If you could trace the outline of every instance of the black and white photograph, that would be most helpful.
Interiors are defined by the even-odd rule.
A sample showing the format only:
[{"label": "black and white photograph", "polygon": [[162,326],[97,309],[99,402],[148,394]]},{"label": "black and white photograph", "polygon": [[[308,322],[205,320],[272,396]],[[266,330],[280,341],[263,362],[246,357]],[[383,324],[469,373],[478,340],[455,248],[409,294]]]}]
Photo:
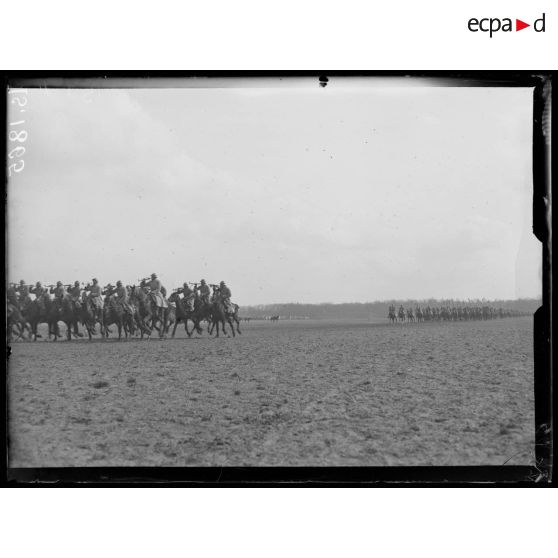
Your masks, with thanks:
[{"label": "black and white photograph", "polygon": [[8,467],[15,469],[106,467],[366,467],[531,466],[535,464],[534,312],[543,304],[543,247],[533,232],[533,86],[487,86],[416,77],[252,77],[32,79],[11,85],[7,92],[7,201]]}]

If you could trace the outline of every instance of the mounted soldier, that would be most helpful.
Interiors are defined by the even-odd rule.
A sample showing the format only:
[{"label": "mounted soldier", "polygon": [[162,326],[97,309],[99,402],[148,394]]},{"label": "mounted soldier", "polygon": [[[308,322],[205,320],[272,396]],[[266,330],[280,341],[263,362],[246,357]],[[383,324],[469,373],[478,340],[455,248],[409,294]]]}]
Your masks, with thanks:
[{"label": "mounted soldier", "polygon": [[54,301],[58,308],[61,309],[63,300],[67,297],[67,293],[64,286],[61,281],[58,281],[55,287],[51,287],[49,292],[54,295]]},{"label": "mounted soldier", "polygon": [[231,302],[231,292],[230,288],[226,285],[224,281],[221,281],[219,287],[219,295],[221,299],[225,306],[226,313],[234,313],[234,308]]},{"label": "mounted soldier", "polygon": [[13,283],[8,286],[6,294],[7,294],[7,300],[9,305],[10,305],[15,309],[19,309],[19,303],[17,293],[17,286]]},{"label": "mounted soldier", "polygon": [[213,303],[219,301],[221,301],[219,290],[219,286],[215,284],[210,284],[209,286],[211,287],[212,291],[210,299],[210,302]]},{"label": "mounted soldier", "polygon": [[170,314],[168,302],[165,297],[166,290],[162,285],[156,274],[152,272],[151,279],[148,284],[149,292],[149,296],[152,302],[153,311],[152,322],[152,327],[156,327],[156,322],[160,323],[159,335],[161,338],[164,336],[167,324],[167,318]]},{"label": "mounted soldier", "polygon": [[103,322],[105,334],[108,338],[109,331],[108,326],[115,324],[118,329],[118,339],[122,340],[122,330],[124,330],[126,337],[133,334],[135,329],[134,318],[134,310],[129,301],[130,294],[127,288],[123,286],[122,282],[119,279],[114,287],[110,282],[103,291],[106,296],[104,305]]},{"label": "mounted soldier", "polygon": [[236,328],[239,334],[241,333],[239,326],[239,321],[238,314],[239,306],[231,303],[231,292],[225,282],[221,281],[219,285],[211,285],[213,292],[211,312],[211,323],[208,330],[210,334],[216,327],[216,335],[219,336],[219,327],[221,326],[223,333],[226,333],[225,328],[225,323],[229,323],[233,336],[235,336],[235,330],[234,323],[236,323]]},{"label": "mounted soldier", "polygon": [[116,291],[116,287],[110,283],[104,287],[101,294],[105,295],[105,302],[108,302],[108,299],[114,295]]},{"label": "mounted soldier", "polygon": [[73,307],[75,311],[79,311],[81,308],[81,287],[79,281],[75,281],[73,286],[68,289],[68,294]]},{"label": "mounted soldier", "polygon": [[200,298],[203,303],[208,305],[210,302],[210,297],[211,293],[210,288],[206,283],[206,282],[203,278],[200,283],[199,287],[197,287],[198,293],[199,291]]},{"label": "mounted soldier", "polygon": [[92,278],[93,284],[87,286],[85,290],[89,292],[88,298],[93,304],[94,309],[96,318],[102,321],[103,313],[103,307],[104,305],[102,295],[102,290],[96,278]]},{"label": "mounted soldier", "polygon": [[158,279],[156,274],[152,272],[150,281],[148,284],[150,294],[152,299],[157,307],[158,308],[168,308],[168,303],[165,298],[166,290],[159,279]]},{"label": "mounted soldier", "polygon": [[185,306],[187,311],[194,311],[194,302],[196,295],[195,290],[191,289],[188,283],[184,282],[182,288],[179,288],[177,292],[183,294],[183,302]]},{"label": "mounted soldier", "polygon": [[128,288],[124,286],[120,280],[116,282],[116,287],[114,293],[116,296],[116,304],[120,305],[127,314],[134,315],[134,310],[130,304],[129,299],[130,294]]},{"label": "mounted soldier", "polygon": [[30,293],[35,295],[36,298],[35,301],[39,308],[39,312],[44,312],[45,308],[45,302],[44,300],[45,296],[48,297],[48,292],[46,288],[42,286],[41,282],[38,281],[35,286],[30,288]]},{"label": "mounted soldier", "polygon": [[19,294],[19,305],[22,310],[31,302],[29,291],[29,287],[25,284],[24,280],[20,280],[19,284],[15,289]]}]

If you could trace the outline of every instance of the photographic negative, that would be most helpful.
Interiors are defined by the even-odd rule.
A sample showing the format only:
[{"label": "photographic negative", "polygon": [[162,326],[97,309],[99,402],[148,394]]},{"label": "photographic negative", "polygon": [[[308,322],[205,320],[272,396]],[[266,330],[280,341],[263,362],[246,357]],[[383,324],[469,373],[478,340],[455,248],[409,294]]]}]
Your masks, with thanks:
[{"label": "photographic negative", "polygon": [[534,313],[542,304],[543,246],[533,233],[533,85],[483,86],[458,80],[331,76],[155,79],[75,79],[19,82],[8,89],[8,205],[9,465],[12,469],[61,467],[349,467],[535,466]]}]

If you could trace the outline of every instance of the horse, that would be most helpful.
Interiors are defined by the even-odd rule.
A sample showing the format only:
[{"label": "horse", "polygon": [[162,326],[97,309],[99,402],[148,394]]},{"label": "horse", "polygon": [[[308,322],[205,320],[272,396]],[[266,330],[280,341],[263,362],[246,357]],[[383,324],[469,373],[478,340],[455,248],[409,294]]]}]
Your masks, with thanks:
[{"label": "horse", "polygon": [[[18,307],[14,305],[9,303],[7,309],[7,327],[8,337],[11,342],[14,332],[17,336],[15,340],[16,341],[21,338],[26,329],[30,330],[24,317],[22,313]],[[15,327],[18,331],[13,331]]]},{"label": "horse", "polygon": [[270,321],[274,322],[278,322],[279,320],[279,316],[277,315],[275,315],[270,317]]},{"label": "horse", "polygon": [[105,302],[105,305],[103,313],[103,319],[105,327],[105,337],[108,337],[109,331],[108,326],[114,324],[117,326],[118,332],[118,340],[122,340],[122,330],[124,329],[125,336],[128,337],[128,334],[133,335],[134,331],[134,317],[132,313],[126,311],[123,306],[115,301],[114,297],[110,296]]},{"label": "horse", "polygon": [[400,306],[398,313],[398,317],[400,322],[404,322],[405,320],[405,312],[402,306]]},{"label": "horse", "polygon": [[392,322],[390,323],[395,323],[397,318],[396,319],[395,308],[393,305],[390,305],[388,311],[388,319]]},{"label": "horse", "polygon": [[206,320],[207,326],[207,332],[210,333],[213,318],[212,311],[212,303],[208,303],[203,300],[199,295],[196,295],[194,302],[194,312],[199,325],[201,329],[197,332],[202,334],[201,327],[201,322]]},{"label": "horse", "polygon": [[[179,292],[175,292],[170,295],[168,300],[176,305],[174,327],[172,333],[172,338],[174,338],[178,323],[182,321],[184,324],[184,328],[189,338],[195,329],[199,334],[203,333],[201,328],[199,312],[196,311],[196,303],[198,303],[198,311],[201,304],[201,300],[195,298],[194,305],[194,309],[190,310],[186,305],[184,300],[179,298]],[[188,319],[194,323],[191,331],[188,330]]]},{"label": "horse", "polygon": [[79,337],[84,336],[78,332],[78,322],[80,319],[80,313],[78,309],[69,297],[65,297],[60,301],[55,304],[57,311],[57,322],[61,321],[66,325],[67,331],[67,340],[70,341],[72,333],[72,327],[74,336]]},{"label": "horse", "polygon": [[[150,293],[149,297],[151,301],[152,313],[152,328],[159,330],[159,336],[161,339],[164,335],[167,328],[167,320],[169,313],[169,306],[165,307],[159,305],[156,296]],[[159,323],[160,327],[157,327],[156,323]]]},{"label": "horse", "polygon": [[153,326],[153,317],[151,301],[143,289],[134,285],[131,288],[130,301],[137,309],[136,322],[141,332],[142,339],[145,331],[149,339],[152,332]]},{"label": "horse", "polygon": [[95,306],[91,298],[87,297],[82,301],[81,308],[81,321],[87,331],[90,341],[95,333],[96,323],[99,322],[101,334],[104,339],[105,335],[104,320],[103,312]]},{"label": "horse", "polygon": [[[240,322],[240,318],[238,316],[239,309],[239,305],[233,303],[231,305],[234,310],[233,312],[228,311],[227,314],[232,320],[232,321],[236,323],[236,329],[239,334],[243,333],[240,330],[239,326]],[[279,318],[277,315],[277,319]]]},{"label": "horse", "polygon": [[[218,335],[218,325],[220,322],[223,326],[223,333],[225,333],[224,322],[229,323],[234,337],[235,333],[234,323],[236,323],[236,331],[240,334],[242,333],[239,326],[240,320],[238,316],[239,306],[236,304],[231,304],[228,309],[221,297],[217,296],[214,301],[212,315],[218,317],[212,321],[209,331],[211,335],[214,325],[217,325],[217,337]],[[221,313],[224,313],[224,321],[221,318]],[[234,309],[231,313],[230,308]]]},{"label": "horse", "polygon": [[38,337],[42,337],[38,332],[38,325],[42,323],[48,324],[48,332],[49,340],[53,335],[55,341],[60,335],[58,327],[58,311],[54,304],[47,294],[40,299],[35,300],[27,305],[23,314],[24,319],[28,322],[31,328],[31,332],[30,336],[35,342]]},{"label": "horse", "polygon": [[165,314],[164,335],[168,334],[170,327],[176,324],[177,316],[176,310],[176,306],[169,304],[165,310]]},{"label": "horse", "polygon": [[415,319],[412,308],[410,308],[406,310],[407,320],[409,322],[414,322],[415,320]]},{"label": "horse", "polygon": [[235,336],[235,332],[231,317],[226,311],[224,303],[218,298],[212,302],[211,307],[211,313],[212,317],[211,322],[209,328],[210,335],[216,326],[216,337],[220,336],[219,335],[219,325],[221,324],[223,333],[226,335],[225,323],[228,323],[232,332],[234,338]]},{"label": "horse", "polygon": [[[162,338],[168,328],[167,323],[170,314],[168,304],[166,307],[160,302],[165,293],[158,295],[152,292],[147,294],[144,289],[147,285],[146,280],[142,280],[140,284],[140,288],[135,290],[140,298],[143,294],[151,306],[151,329],[156,329],[159,333],[159,337]],[[160,327],[157,327],[156,323],[160,323]]]}]

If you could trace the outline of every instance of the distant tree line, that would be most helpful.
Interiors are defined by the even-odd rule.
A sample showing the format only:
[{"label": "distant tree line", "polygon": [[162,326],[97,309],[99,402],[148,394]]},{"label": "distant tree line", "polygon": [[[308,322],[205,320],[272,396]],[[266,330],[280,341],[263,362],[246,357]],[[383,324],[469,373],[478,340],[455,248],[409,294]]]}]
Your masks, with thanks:
[{"label": "distant tree line", "polygon": [[359,303],[345,303],[335,304],[331,303],[313,304],[292,303],[249,306],[240,307],[242,317],[258,318],[262,319],[271,316],[278,316],[282,319],[299,319],[303,318],[312,319],[378,320],[387,318],[390,305],[409,307],[422,306],[482,306],[486,305],[496,308],[515,310],[524,313],[534,313],[542,304],[540,299],[530,299],[526,298],[509,300],[468,299],[463,300],[455,299],[437,299],[432,298],[423,300],[405,299]]}]

